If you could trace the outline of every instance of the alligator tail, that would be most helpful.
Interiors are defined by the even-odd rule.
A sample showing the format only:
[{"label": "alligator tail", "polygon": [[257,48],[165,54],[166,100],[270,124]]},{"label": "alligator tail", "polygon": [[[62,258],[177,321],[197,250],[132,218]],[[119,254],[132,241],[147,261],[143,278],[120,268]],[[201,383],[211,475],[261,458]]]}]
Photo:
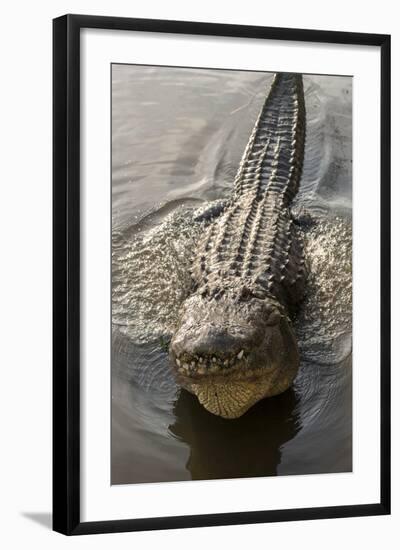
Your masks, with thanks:
[{"label": "alligator tail", "polygon": [[256,193],[259,198],[265,197],[266,193],[280,195],[284,206],[288,206],[298,190],[303,161],[305,137],[305,108],[302,75],[287,73],[276,73],[271,88],[258,117],[243,156],[235,180],[235,186],[233,200],[249,193]]}]

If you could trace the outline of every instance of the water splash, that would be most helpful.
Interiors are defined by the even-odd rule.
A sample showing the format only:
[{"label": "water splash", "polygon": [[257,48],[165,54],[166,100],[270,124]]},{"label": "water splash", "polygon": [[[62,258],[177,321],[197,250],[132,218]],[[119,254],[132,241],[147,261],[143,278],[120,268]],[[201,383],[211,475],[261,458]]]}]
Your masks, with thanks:
[{"label": "water splash", "polygon": [[112,247],[112,322],[120,331],[137,343],[146,343],[168,339],[175,326],[180,305],[189,293],[192,283],[189,269],[191,258],[195,250],[196,243],[202,227],[202,223],[193,223],[190,214],[194,209],[181,204],[162,220],[146,220],[147,229],[141,229],[140,224],[113,232]]},{"label": "water splash", "polygon": [[324,364],[341,362],[351,351],[352,311],[352,229],[350,219],[337,217],[318,220],[315,224],[305,235],[305,254],[307,261],[309,274],[307,282],[305,298],[295,324],[299,345],[302,357]]}]

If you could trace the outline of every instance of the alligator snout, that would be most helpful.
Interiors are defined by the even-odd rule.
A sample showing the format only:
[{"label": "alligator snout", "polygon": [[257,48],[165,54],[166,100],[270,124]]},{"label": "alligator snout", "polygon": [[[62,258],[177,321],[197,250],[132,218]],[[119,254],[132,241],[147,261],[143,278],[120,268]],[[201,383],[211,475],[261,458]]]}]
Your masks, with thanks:
[{"label": "alligator snout", "polygon": [[188,371],[193,372],[198,371],[200,375],[205,373],[208,369],[212,372],[230,368],[239,363],[243,363],[253,348],[261,342],[261,335],[244,327],[236,326],[227,328],[213,324],[205,325],[196,330],[178,332],[172,342],[171,349],[172,358],[176,363],[181,372]]},{"label": "alligator snout", "polygon": [[281,393],[290,385],[297,371],[299,361],[296,342],[288,320],[278,311],[273,303],[266,300],[252,299],[247,302],[236,301],[234,296],[224,301],[206,300],[196,294],[187,300],[183,308],[180,323],[170,344],[170,359],[181,386],[195,394],[204,407],[214,414],[228,418],[235,418],[241,415],[253,404],[265,396]]},{"label": "alligator snout", "polygon": [[254,365],[255,352],[261,344],[265,336],[265,331],[262,326],[248,323],[242,318],[240,323],[232,313],[230,319],[225,316],[217,316],[217,311],[213,319],[202,323],[197,323],[197,316],[190,314],[184,321],[172,340],[170,350],[170,355],[173,363],[180,374],[188,376],[202,376],[206,375],[229,374],[239,369],[243,372]]},{"label": "alligator snout", "polygon": [[[183,346],[188,353],[194,356],[214,355],[220,357],[227,355],[234,355],[240,352],[245,342],[244,343],[245,338],[239,338],[239,334],[235,334],[222,327],[210,325],[204,327],[200,330],[197,338],[182,342]],[[179,342],[175,347],[179,348]]]}]

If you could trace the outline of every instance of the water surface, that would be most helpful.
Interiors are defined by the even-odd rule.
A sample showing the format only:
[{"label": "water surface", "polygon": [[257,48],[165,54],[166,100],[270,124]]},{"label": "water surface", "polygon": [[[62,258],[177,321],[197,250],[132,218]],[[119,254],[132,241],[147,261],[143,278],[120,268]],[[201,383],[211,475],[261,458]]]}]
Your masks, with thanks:
[{"label": "water surface", "polygon": [[310,272],[306,296],[295,323],[301,354],[301,367],[292,389],[279,396],[263,400],[239,419],[227,420],[213,416],[199,405],[195,397],[178,388],[168,364],[167,349],[180,306],[190,289],[189,264],[203,225],[193,220],[194,212],[213,200],[229,196],[243,150],[273,78],[269,73],[114,65],[112,73],[112,320],[113,324],[112,367],[112,484],[352,471],[351,369],[351,279],[351,77],[304,76],[307,122],[305,165],[296,204],[307,208],[319,222],[305,232],[306,254]]}]

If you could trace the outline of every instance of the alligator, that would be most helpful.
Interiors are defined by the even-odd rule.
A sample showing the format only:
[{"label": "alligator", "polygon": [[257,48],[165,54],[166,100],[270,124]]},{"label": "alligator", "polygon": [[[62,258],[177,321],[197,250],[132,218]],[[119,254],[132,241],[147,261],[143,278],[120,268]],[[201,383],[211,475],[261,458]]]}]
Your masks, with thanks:
[{"label": "alligator", "polygon": [[277,72],[254,126],[239,166],[231,194],[218,213],[214,212],[200,239],[191,266],[193,291],[182,304],[177,327],[170,344],[169,357],[179,385],[197,396],[200,403],[212,414],[228,419],[238,418],[261,399],[282,393],[291,386],[299,367],[299,351],[292,324],[293,317],[304,293],[307,275],[300,227],[291,209],[291,203],[298,190],[303,166],[306,118],[302,75]]}]

